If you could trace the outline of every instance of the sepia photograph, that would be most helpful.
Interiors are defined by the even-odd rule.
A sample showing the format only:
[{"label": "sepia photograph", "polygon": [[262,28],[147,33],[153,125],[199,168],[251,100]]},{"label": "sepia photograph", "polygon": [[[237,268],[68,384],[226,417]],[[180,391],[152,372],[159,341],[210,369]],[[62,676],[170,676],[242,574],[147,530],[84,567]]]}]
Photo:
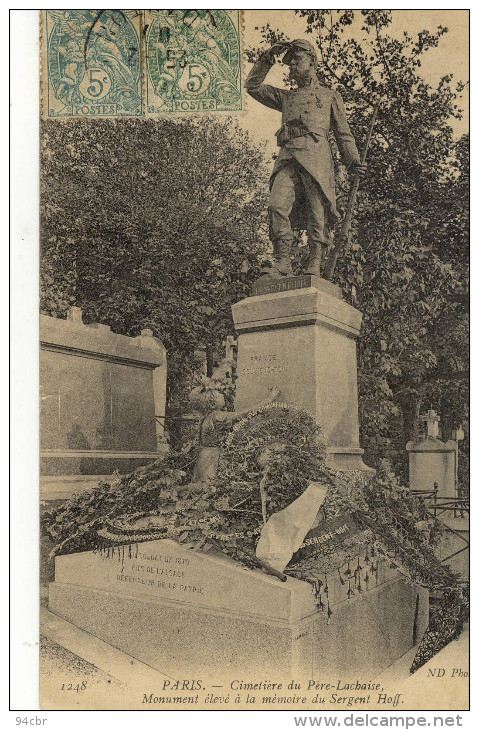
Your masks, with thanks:
[{"label": "sepia photograph", "polygon": [[349,713],[460,712],[469,710],[469,17],[468,9],[320,10],[51,10],[38,11],[40,100],[39,333],[40,708],[44,710],[285,711],[307,714]]}]

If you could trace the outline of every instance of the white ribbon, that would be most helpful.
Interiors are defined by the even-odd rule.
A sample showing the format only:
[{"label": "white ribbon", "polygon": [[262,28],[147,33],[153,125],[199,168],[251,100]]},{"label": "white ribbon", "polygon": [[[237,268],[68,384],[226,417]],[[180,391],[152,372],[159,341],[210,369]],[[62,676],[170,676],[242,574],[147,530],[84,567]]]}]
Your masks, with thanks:
[{"label": "white ribbon", "polygon": [[315,521],[318,512],[325,499],[328,487],[312,481],[304,493],[287,507],[271,516],[263,527],[256,549],[256,556],[277,570],[282,571],[302,544],[305,536],[312,527]]}]

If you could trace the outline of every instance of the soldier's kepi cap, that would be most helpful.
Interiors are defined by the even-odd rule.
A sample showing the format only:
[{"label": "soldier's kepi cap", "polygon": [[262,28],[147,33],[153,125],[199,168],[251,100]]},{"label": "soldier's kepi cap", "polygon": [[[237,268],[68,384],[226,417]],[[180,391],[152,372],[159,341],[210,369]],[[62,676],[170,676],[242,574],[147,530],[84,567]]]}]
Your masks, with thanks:
[{"label": "soldier's kepi cap", "polygon": [[317,65],[317,57],[315,49],[313,45],[309,41],[302,39],[294,39],[290,44],[289,50],[288,50],[283,59],[283,63],[288,64],[290,63],[294,51],[302,51],[308,54]]}]

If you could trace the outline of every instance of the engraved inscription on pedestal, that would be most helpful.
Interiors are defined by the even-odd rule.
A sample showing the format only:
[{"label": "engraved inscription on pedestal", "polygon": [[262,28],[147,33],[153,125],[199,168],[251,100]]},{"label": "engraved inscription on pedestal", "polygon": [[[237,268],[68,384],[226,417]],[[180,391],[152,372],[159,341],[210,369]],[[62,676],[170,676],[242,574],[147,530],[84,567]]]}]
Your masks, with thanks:
[{"label": "engraved inscription on pedestal", "polygon": [[[253,616],[266,616],[278,619],[286,619],[305,603],[308,611],[315,610],[307,584],[291,579],[286,589],[280,581],[259,571],[247,571],[226,556],[213,556],[186,550],[172,540],[156,540],[138,544],[116,548],[114,553],[87,552],[57,557],[55,563],[55,591],[70,584],[97,590],[108,590],[118,595],[142,597],[153,600],[169,600],[192,606],[238,612]],[[295,602],[293,607],[291,595],[295,590]]]},{"label": "engraved inscription on pedestal", "polygon": [[[349,584],[335,570],[327,575],[329,603],[333,608],[333,621],[328,625],[327,618],[315,603],[310,584],[293,578],[283,582],[258,570],[245,569],[223,554],[204,554],[187,550],[171,540],[165,539],[124,546],[109,552],[87,552],[60,556],[55,559],[55,581],[49,585],[49,610],[70,622],[162,672],[177,676],[187,676],[186,672],[205,672],[221,667],[222,678],[230,673],[247,672],[253,665],[258,671],[293,676],[304,673],[344,672],[353,667],[356,672],[377,673],[411,648],[413,640],[413,624],[417,626],[416,636],[421,636],[427,622],[427,591],[406,584],[385,562],[377,560],[374,578],[348,599]],[[364,645],[375,646],[375,652],[364,652]],[[359,559],[365,565],[364,553]]]},{"label": "engraved inscription on pedestal", "polygon": [[242,361],[241,366],[238,370],[238,376],[255,375],[259,375],[261,376],[284,372],[285,369],[281,353],[274,353],[260,354],[256,354],[250,355]]},{"label": "engraved inscription on pedestal", "polygon": [[151,586],[169,591],[173,591],[182,594],[195,594],[202,595],[205,589],[204,585],[193,585],[188,575],[189,558],[158,553],[154,554],[149,554],[140,550],[131,558],[122,561],[121,566],[116,573],[116,579],[121,583]]},{"label": "engraved inscription on pedestal", "polygon": [[252,296],[282,292],[312,287],[329,294],[337,298],[341,299],[342,295],[339,287],[328,281],[319,277],[309,274],[297,276],[291,276],[279,278],[274,278],[270,276],[262,276],[252,287]]}]

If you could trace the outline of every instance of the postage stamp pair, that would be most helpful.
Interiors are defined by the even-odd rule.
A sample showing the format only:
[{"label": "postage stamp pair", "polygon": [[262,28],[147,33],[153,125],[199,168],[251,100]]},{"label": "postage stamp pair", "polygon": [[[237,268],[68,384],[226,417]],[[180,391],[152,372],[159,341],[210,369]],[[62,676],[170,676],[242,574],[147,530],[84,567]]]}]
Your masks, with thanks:
[{"label": "postage stamp pair", "polygon": [[42,10],[42,114],[46,118],[87,117],[143,117],[150,115],[197,112],[236,112],[242,110],[240,10],[83,10]]}]

